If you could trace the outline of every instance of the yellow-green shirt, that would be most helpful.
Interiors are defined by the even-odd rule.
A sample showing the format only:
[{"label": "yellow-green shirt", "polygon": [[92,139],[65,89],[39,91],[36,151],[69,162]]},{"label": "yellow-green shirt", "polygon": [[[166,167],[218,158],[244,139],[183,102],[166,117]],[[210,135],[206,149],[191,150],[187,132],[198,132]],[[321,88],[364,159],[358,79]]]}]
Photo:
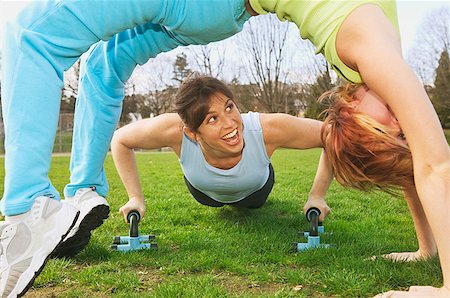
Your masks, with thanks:
[{"label": "yellow-green shirt", "polygon": [[301,38],[310,40],[315,47],[317,53],[321,52],[325,57],[337,74],[348,81],[355,83],[362,83],[362,79],[359,73],[346,66],[339,58],[336,49],[336,35],[341,25],[347,16],[356,8],[364,4],[374,4],[379,6],[398,31],[398,24],[395,0],[380,0],[376,1],[364,0],[295,0],[250,0],[250,4],[255,11],[260,14],[272,13],[276,13],[277,17],[282,21],[288,20],[293,22],[299,27]]}]

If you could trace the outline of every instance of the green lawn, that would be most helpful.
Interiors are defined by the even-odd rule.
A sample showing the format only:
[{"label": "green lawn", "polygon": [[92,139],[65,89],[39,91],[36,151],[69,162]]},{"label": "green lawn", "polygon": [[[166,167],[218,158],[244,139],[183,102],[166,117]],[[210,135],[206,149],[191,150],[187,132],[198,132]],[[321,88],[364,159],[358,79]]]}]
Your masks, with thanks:
[{"label": "green lawn", "polygon": [[[425,262],[407,263],[395,263],[385,260],[367,261],[370,256],[395,251],[410,251],[418,249],[412,224],[405,201],[380,193],[368,194],[345,189],[334,183],[328,195],[328,202],[333,211],[325,222],[325,229],[332,233],[321,237],[322,242],[332,244],[334,248],[295,253],[290,250],[293,242],[304,241],[296,232],[309,228],[301,210],[313,179],[320,150],[300,151],[282,150],[276,152],[273,157],[276,179],[274,189],[265,206],[258,210],[241,210],[228,207],[213,208],[200,205],[190,196],[184,184],[176,156],[172,153],[146,153],[137,155],[142,183],[147,200],[147,214],[140,226],[141,234],[156,233],[159,250],[128,253],[113,252],[109,249],[113,235],[127,235],[128,228],[116,211],[128,199],[110,157],[106,158],[106,168],[110,183],[110,202],[112,211],[109,219],[94,234],[89,246],[74,259],[50,260],[26,297],[275,297],[367,297],[391,289],[404,289],[415,284],[441,286],[442,277],[437,257]],[[61,192],[69,176],[69,157],[54,157],[50,177]]]}]

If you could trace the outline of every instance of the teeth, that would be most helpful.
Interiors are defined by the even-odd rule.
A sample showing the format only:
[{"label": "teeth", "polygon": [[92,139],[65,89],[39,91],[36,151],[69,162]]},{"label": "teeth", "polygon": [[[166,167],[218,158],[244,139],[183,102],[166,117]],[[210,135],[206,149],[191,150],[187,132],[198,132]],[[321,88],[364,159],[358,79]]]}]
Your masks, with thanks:
[{"label": "teeth", "polygon": [[228,134],[223,137],[223,139],[226,139],[234,137],[237,133],[237,129],[234,130]]}]

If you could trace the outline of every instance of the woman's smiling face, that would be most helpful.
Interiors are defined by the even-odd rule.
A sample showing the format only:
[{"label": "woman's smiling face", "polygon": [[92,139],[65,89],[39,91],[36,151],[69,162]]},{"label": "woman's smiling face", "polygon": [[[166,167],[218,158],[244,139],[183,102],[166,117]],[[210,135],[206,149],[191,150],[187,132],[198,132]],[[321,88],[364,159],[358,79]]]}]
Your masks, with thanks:
[{"label": "woman's smiling face", "polygon": [[235,157],[241,155],[244,144],[242,133],[243,129],[242,120],[240,113],[233,100],[220,93],[216,93],[210,97],[210,106],[207,115],[198,129],[195,137],[197,142],[199,142],[204,153],[212,157],[222,158],[225,157]]}]

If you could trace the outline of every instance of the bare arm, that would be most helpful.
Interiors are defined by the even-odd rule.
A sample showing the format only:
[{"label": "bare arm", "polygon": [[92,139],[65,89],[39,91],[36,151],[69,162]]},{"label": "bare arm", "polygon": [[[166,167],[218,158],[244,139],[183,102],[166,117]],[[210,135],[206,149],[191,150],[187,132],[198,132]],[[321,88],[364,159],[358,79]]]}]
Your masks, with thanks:
[{"label": "bare arm", "polygon": [[260,117],[264,140],[269,158],[277,148],[307,149],[319,147],[322,147],[320,132],[322,125],[321,121],[311,119],[295,117],[287,114],[278,113],[276,114],[260,114]]},{"label": "bare arm", "polygon": [[331,183],[333,179],[332,171],[328,161],[328,159],[324,151],[322,151],[319,162],[318,168],[309,194],[308,199],[303,208],[303,211],[305,215],[308,210],[313,207],[318,208],[321,212],[319,217],[319,221],[323,222],[325,218],[331,211],[325,200],[326,193],[329,188]]},{"label": "bare arm", "polygon": [[382,257],[396,261],[414,261],[428,258],[435,255],[437,252],[436,246],[431,229],[429,225],[424,212],[416,191],[413,189],[404,190],[404,195],[412,216],[418,241],[419,247],[416,252],[402,252],[398,253],[396,252],[384,255]]},{"label": "bare arm", "polygon": [[418,195],[415,189],[405,189],[404,192],[405,199],[407,203],[413,219],[414,224],[419,246],[418,252],[418,258],[427,258],[436,254],[437,250],[432,231],[425,214],[421,203]]},{"label": "bare arm", "polygon": [[115,165],[129,197],[129,202],[120,208],[119,212],[123,214],[125,221],[127,214],[133,209],[137,209],[141,214],[142,218],[145,213],[145,208],[144,197],[139,180],[137,166],[133,149],[158,149],[164,147],[170,147],[179,155],[181,146],[183,123],[177,114],[164,114],[154,118],[146,119],[125,126],[116,131],[113,137],[111,145],[111,150]]},{"label": "bare arm", "polygon": [[393,27],[378,7],[374,5],[365,5],[354,11],[342,25],[338,34],[336,44],[338,53],[343,62],[354,69],[359,71],[366,84],[385,100],[396,116],[405,135],[411,150],[413,159],[415,183],[418,195],[438,248],[444,280],[444,287],[439,291],[447,291],[450,296],[450,228],[450,152],[436,114],[431,103],[418,78],[404,60],[401,53],[400,41]]},{"label": "bare arm", "polygon": [[[300,118],[285,114],[260,114],[261,123],[263,131],[264,140],[266,145],[266,151],[270,157],[276,148],[306,149],[318,147],[322,147],[320,132],[322,126],[322,122],[316,120],[304,118]],[[319,208],[321,212],[319,219],[321,222],[329,214],[330,210],[325,201],[325,194],[332,180],[331,167],[330,169],[327,158],[322,154],[317,173],[307,202],[304,207],[304,213],[311,207]]]}]

